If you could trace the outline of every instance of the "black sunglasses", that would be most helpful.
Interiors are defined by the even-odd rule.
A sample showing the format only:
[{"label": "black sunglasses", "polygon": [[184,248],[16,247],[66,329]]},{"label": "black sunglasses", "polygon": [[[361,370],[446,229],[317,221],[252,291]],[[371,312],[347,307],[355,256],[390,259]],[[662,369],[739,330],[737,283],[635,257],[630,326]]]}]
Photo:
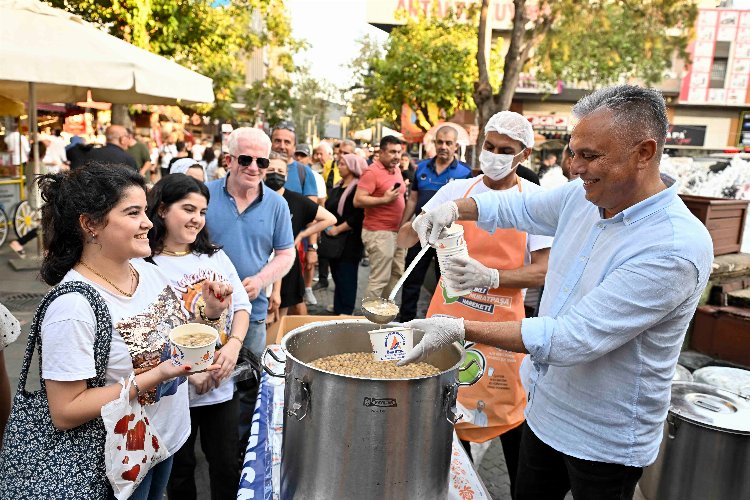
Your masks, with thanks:
[{"label": "black sunglasses", "polygon": [[230,155],[230,157],[235,158],[240,166],[245,167],[249,167],[255,160],[259,169],[263,169],[268,168],[270,164],[270,158],[265,158],[259,157],[255,158],[249,155],[237,155],[239,156]]}]

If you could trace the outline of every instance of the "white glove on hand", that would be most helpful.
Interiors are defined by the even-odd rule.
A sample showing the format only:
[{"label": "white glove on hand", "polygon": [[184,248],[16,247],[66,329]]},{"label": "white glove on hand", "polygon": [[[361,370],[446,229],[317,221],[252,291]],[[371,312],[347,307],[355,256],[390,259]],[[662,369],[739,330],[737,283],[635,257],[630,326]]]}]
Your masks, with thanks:
[{"label": "white glove on hand", "polygon": [[401,366],[411,363],[422,361],[434,352],[444,348],[457,341],[463,342],[465,334],[463,318],[434,317],[427,319],[416,319],[403,324],[404,326],[422,330],[425,332],[422,340],[396,365]]},{"label": "white glove on hand", "polygon": [[497,288],[499,285],[499,271],[485,266],[478,261],[470,257],[462,256],[446,257],[443,274],[451,281],[451,285],[457,289],[488,288]]},{"label": "white glove on hand", "polygon": [[419,216],[413,221],[412,226],[419,237],[422,247],[426,244],[433,245],[437,242],[440,234],[444,228],[450,225],[459,218],[459,213],[458,208],[455,202],[451,201],[438,206],[437,208]]}]

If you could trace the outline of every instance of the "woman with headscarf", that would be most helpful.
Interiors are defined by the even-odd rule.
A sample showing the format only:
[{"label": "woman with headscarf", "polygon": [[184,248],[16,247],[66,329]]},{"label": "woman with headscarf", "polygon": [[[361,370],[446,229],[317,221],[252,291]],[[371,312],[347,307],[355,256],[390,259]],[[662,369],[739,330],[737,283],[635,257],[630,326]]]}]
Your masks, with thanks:
[{"label": "woman with headscarf", "polygon": [[340,256],[336,258],[329,258],[331,273],[335,283],[334,302],[334,314],[352,314],[354,309],[357,290],[357,281],[358,269],[363,250],[363,245],[361,235],[364,212],[363,208],[354,208],[353,201],[357,185],[361,175],[367,167],[366,161],[361,157],[355,154],[345,154],[337,166],[342,179],[334,187],[328,197],[325,205],[326,209],[336,215],[337,221],[336,225],[330,227],[325,231],[328,236],[336,238],[346,238]]},{"label": "woman with headscarf", "polygon": [[169,174],[184,174],[202,182],[207,182],[205,170],[202,164],[191,158],[174,158],[170,163],[170,167]]}]

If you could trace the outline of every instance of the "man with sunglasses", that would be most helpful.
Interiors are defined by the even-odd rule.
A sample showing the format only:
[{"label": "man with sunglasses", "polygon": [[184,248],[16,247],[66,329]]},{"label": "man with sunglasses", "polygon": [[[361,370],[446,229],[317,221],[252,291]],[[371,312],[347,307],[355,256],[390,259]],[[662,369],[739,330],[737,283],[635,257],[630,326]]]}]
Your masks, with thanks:
[{"label": "man with sunglasses", "polygon": [[[262,181],[263,171],[268,167],[272,141],[261,129],[244,127],[233,130],[228,139],[228,150],[224,158],[227,170],[227,176],[207,184],[210,194],[206,222],[212,240],[223,247],[238,272],[252,305],[250,327],[243,343],[258,357],[265,345],[266,333],[265,321],[268,304],[265,288],[283,277],[290,269],[296,256],[289,209],[284,198],[265,186]],[[240,392],[240,412],[251,414],[255,398],[253,394],[246,395]],[[248,435],[250,419],[241,420],[240,437]],[[272,251],[276,256],[269,262]]]},{"label": "man with sunglasses", "polygon": [[[434,141],[436,156],[430,159],[424,160],[418,164],[407,200],[401,226],[411,221],[412,215],[421,213],[423,207],[437,192],[443,186],[456,179],[468,179],[471,175],[471,169],[456,158],[458,133],[451,125],[444,125],[437,130]],[[432,248],[419,262],[403,284],[400,311],[400,321],[410,321],[416,317],[418,302],[421,288],[430,265],[433,262],[436,282],[440,276],[436,252]],[[405,266],[409,266],[421,249],[421,245],[417,242],[406,252]]]}]

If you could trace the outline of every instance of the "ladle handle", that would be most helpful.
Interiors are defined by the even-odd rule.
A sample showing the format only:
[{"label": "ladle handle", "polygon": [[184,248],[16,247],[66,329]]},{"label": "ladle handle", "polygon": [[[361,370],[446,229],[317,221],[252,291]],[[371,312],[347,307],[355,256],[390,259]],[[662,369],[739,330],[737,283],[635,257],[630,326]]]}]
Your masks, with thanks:
[{"label": "ladle handle", "polygon": [[401,287],[408,276],[413,270],[421,259],[425,254],[431,247],[426,244],[422,248],[396,284],[388,298],[389,302],[393,302],[396,295],[398,291]]}]

